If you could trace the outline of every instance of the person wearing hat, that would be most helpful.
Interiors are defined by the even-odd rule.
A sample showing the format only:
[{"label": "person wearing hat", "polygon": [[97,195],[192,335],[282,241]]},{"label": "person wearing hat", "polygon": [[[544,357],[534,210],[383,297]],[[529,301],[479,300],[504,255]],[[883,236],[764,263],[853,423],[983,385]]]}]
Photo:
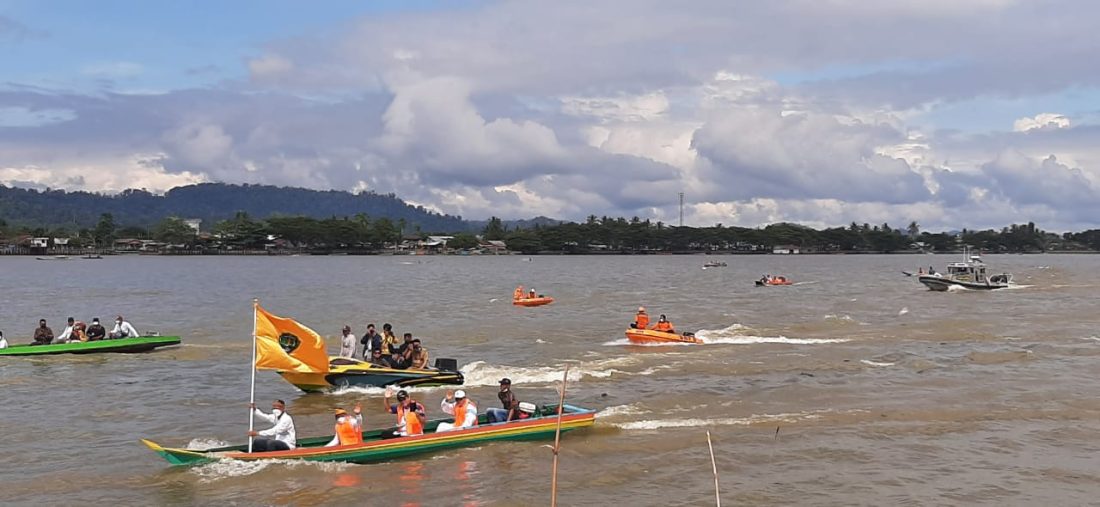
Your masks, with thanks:
[{"label": "person wearing hat", "polygon": [[504,378],[499,381],[500,389],[498,393],[498,397],[502,404],[503,408],[487,408],[486,414],[488,423],[504,422],[519,419],[521,415],[519,408],[519,403],[511,389],[511,380],[508,378]]},{"label": "person wearing hat", "polygon": [[271,414],[267,414],[256,408],[255,403],[250,404],[257,418],[274,425],[270,429],[259,431],[251,431],[247,434],[251,437],[261,437],[254,439],[252,447],[253,452],[262,452],[288,450],[296,448],[296,435],[294,423],[290,415],[285,412],[286,407],[284,400],[275,400],[272,404]]},{"label": "person wearing hat", "polygon": [[97,317],[92,319],[92,324],[86,329],[86,334],[88,341],[96,341],[104,339],[106,335],[106,329],[100,324],[100,319]]},{"label": "person wearing hat", "polygon": [[362,443],[362,434],[363,418],[361,414],[361,406],[357,403],[354,409],[354,417],[349,416],[346,410],[339,408],[335,409],[334,414],[335,418],[334,437],[325,447],[353,445]]},{"label": "person wearing hat", "polygon": [[351,332],[351,327],[345,324],[342,329],[341,347],[339,357],[354,358],[356,347],[356,337]]},{"label": "person wearing hat", "polygon": [[471,428],[477,426],[478,422],[477,415],[477,407],[475,403],[466,397],[465,391],[461,390],[454,391],[448,390],[445,397],[441,402],[441,410],[446,413],[454,416],[454,421],[450,423],[444,422],[437,425],[436,433]]},{"label": "person wearing hat", "polygon": [[426,419],[424,405],[412,400],[406,390],[399,390],[396,394],[397,404],[390,405],[389,401],[393,396],[393,386],[387,386],[384,397],[384,409],[387,413],[396,414],[397,418],[395,431],[383,433],[381,438],[389,438],[422,435]]},{"label": "person wearing hat", "polygon": [[116,324],[108,336],[113,339],[122,338],[132,338],[140,336],[140,335],[133,326],[120,315],[118,315],[115,320]]},{"label": "person wearing hat", "polygon": [[649,322],[649,317],[644,307],[639,307],[636,315],[635,320],[631,325],[632,328],[641,329],[647,329]]}]

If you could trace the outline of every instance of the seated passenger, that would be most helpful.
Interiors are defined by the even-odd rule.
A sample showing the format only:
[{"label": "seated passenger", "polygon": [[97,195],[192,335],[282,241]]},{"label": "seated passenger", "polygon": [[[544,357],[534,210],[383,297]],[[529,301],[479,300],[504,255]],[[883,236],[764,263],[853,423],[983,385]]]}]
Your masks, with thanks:
[{"label": "seated passenger", "polygon": [[503,408],[488,408],[486,413],[488,422],[493,423],[511,421],[527,417],[527,414],[521,411],[519,407],[520,403],[511,390],[511,381],[508,377],[500,380],[500,389],[498,396],[502,404]]},{"label": "seated passenger", "polygon": [[647,329],[649,322],[649,317],[644,307],[639,307],[636,316],[635,321],[631,323],[631,327],[637,329]]},{"label": "seated passenger", "polygon": [[334,428],[334,437],[325,447],[352,445],[362,443],[362,432],[363,418],[361,414],[361,407],[358,403],[354,410],[355,417],[350,417],[344,409],[336,408],[335,415],[336,420]]},{"label": "seated passenger", "polygon": [[670,333],[675,333],[674,329],[671,323],[667,320],[665,315],[661,314],[658,321],[654,326],[653,329],[657,331],[665,332]]},{"label": "seated passenger", "polygon": [[371,355],[369,359],[370,364],[383,367],[389,368],[389,362],[380,349],[376,349],[371,351]]},{"label": "seated passenger", "polygon": [[263,412],[257,408],[254,403],[249,404],[257,417],[262,420],[273,424],[272,428],[260,431],[251,431],[247,434],[252,437],[260,437],[254,439],[252,448],[253,452],[263,452],[289,450],[296,448],[296,436],[294,424],[290,415],[285,412],[285,402],[281,400],[275,400],[272,405],[272,411],[270,415]]},{"label": "seated passenger", "polygon": [[54,343],[66,343],[70,342],[73,338],[73,333],[75,324],[75,320],[72,316],[67,319],[67,324],[65,328],[60,335],[55,338]]},{"label": "seated passenger", "polygon": [[519,285],[514,291],[513,296],[513,300],[518,300],[523,298],[524,291],[522,285]]},{"label": "seated passenger", "polygon": [[104,339],[106,332],[105,328],[100,324],[100,320],[98,318],[93,318],[91,325],[87,329],[86,333],[88,341],[96,341]]},{"label": "seated passenger", "polygon": [[466,398],[466,393],[462,390],[452,391],[448,390],[445,398],[441,402],[441,410],[446,413],[454,416],[454,421],[450,423],[443,422],[438,425],[436,431],[437,433],[470,428],[477,426],[478,422],[477,417],[477,408],[475,403]]},{"label": "seated passenger", "polygon": [[397,424],[395,429],[392,433],[388,432],[382,434],[382,438],[392,438],[404,436],[415,436],[423,434],[423,429],[426,419],[424,406],[411,399],[405,390],[397,391],[396,398],[398,403],[392,405],[388,402],[393,395],[393,386],[387,386],[384,397],[384,409],[388,412],[397,415]]},{"label": "seated passenger", "polygon": [[54,337],[53,331],[47,325],[47,321],[44,319],[40,319],[39,323],[39,327],[35,329],[33,336],[33,343],[30,345],[48,345],[53,341]]},{"label": "seated passenger", "polygon": [[7,341],[4,337],[2,331],[0,331],[0,349],[4,349],[8,348],[9,345]]},{"label": "seated passenger", "polygon": [[140,335],[133,326],[120,315],[115,319],[116,325],[108,335],[110,339],[126,338],[132,338],[139,337]]},{"label": "seated passenger", "polygon": [[530,299],[532,299],[537,298],[536,291],[532,289],[533,290],[530,290],[527,297]]},{"label": "seated passenger", "polygon": [[428,353],[426,349],[422,347],[420,339],[414,339],[412,342],[411,353],[409,357],[409,368],[422,370],[429,368],[429,362]]}]

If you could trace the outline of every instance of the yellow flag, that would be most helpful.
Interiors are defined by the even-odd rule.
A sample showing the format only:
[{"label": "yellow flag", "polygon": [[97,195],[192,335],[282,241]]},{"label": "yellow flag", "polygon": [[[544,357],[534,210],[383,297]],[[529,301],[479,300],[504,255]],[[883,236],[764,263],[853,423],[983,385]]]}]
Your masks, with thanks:
[{"label": "yellow flag", "polygon": [[328,358],[323,338],[314,331],[292,319],[275,316],[256,305],[255,310],[256,338],[256,368],[287,370],[304,373],[328,371]]}]

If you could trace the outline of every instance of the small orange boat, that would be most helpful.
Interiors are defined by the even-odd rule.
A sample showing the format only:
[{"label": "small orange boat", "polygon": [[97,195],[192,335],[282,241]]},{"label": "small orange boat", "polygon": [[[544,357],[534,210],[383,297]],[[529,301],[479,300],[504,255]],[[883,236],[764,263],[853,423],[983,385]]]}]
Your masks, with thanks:
[{"label": "small orange boat", "polygon": [[627,339],[633,343],[642,344],[670,344],[681,343],[700,344],[704,342],[690,333],[686,334],[681,334],[671,333],[647,329],[642,329],[630,328],[625,331]]},{"label": "small orange boat", "polygon": [[552,297],[541,296],[543,297],[513,299],[513,305],[519,306],[532,307],[545,305],[555,302]]}]

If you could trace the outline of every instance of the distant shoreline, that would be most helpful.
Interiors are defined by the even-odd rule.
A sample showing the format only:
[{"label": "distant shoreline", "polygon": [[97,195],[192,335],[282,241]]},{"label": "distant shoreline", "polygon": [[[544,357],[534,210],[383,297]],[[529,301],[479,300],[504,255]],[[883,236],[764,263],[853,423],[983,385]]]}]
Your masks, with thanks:
[{"label": "distant shoreline", "polygon": [[[162,256],[179,257],[202,256],[214,257],[221,256],[383,256],[404,257],[432,257],[447,256],[470,257],[521,256],[661,256],[673,255],[724,256],[782,256],[787,257],[837,255],[963,255],[963,250],[929,252],[915,251],[895,251],[889,252],[856,250],[852,251],[805,252],[795,253],[777,253],[765,251],[637,251],[543,251],[528,253],[517,252],[497,253],[472,253],[462,252],[418,253],[366,250],[305,251],[283,250],[274,251],[256,250],[184,250],[161,252],[117,251],[76,251],[57,249],[50,249],[43,251],[27,251],[31,249],[21,249],[0,250],[0,256],[52,258],[42,260],[55,260],[59,257],[77,259],[87,256],[116,257],[143,256]],[[1050,250],[1046,251],[1007,252],[983,252],[982,255],[1030,255],[1053,254],[1100,254],[1098,250]]]}]

